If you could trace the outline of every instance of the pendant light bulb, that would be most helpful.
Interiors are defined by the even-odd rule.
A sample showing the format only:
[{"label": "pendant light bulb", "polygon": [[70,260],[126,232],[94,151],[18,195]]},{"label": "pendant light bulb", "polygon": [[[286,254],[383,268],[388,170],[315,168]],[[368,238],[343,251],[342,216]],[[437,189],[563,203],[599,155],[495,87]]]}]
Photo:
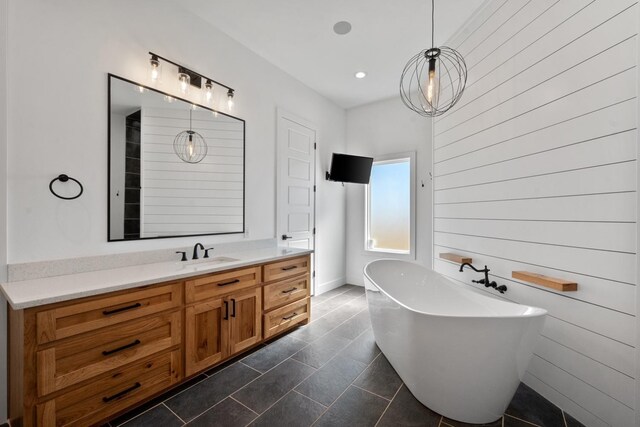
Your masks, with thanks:
[{"label": "pendant light bulb", "polygon": [[436,71],[436,58],[430,58],[429,61],[428,77],[428,81],[426,87],[426,96],[427,102],[431,105],[437,105],[439,96],[439,89],[440,87]]},{"label": "pendant light bulb", "polygon": [[180,68],[179,70],[178,77],[178,88],[181,94],[185,95],[188,94],[189,90],[190,82],[190,78],[189,74],[186,73],[184,69]]},{"label": "pendant light bulb", "polygon": [[150,78],[152,83],[156,83],[160,80],[161,72],[161,65],[159,59],[156,55],[151,55],[150,64]]},{"label": "pendant light bulb", "polygon": [[210,105],[213,99],[213,84],[211,80],[207,79],[206,83],[205,84],[205,94],[204,92],[205,104]]},{"label": "pendant light bulb", "polygon": [[228,108],[230,111],[233,107],[234,103],[233,99],[234,95],[234,91],[230,89],[229,89],[227,93],[228,101],[227,99]]},{"label": "pendant light bulb", "polygon": [[189,134],[188,141],[188,155],[190,160],[193,159],[194,150],[193,135],[194,134]]}]

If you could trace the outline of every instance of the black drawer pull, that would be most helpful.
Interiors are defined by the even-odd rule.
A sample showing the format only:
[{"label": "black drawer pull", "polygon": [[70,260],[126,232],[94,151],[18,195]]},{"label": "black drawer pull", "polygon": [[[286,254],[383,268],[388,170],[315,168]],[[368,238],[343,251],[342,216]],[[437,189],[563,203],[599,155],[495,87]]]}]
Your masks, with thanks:
[{"label": "black drawer pull", "polygon": [[236,317],[236,301],[235,299],[231,299],[232,303],[232,312],[231,317]]},{"label": "black drawer pull", "polygon": [[102,398],[103,402],[105,402],[106,403],[123,396],[140,387],[141,387],[141,383],[137,382],[132,386],[111,396],[105,397]]},{"label": "black drawer pull", "polygon": [[141,303],[135,303],[135,304],[111,310],[105,310],[103,311],[103,315],[110,315],[129,310],[141,307]]},{"label": "black drawer pull", "polygon": [[224,301],[225,309],[225,317],[224,315],[223,320],[228,320],[229,318],[229,312],[228,305],[228,301]]},{"label": "black drawer pull", "polygon": [[290,316],[281,318],[284,320],[287,321],[295,317],[298,314],[295,312]]},{"label": "black drawer pull", "polygon": [[231,281],[223,283],[218,283],[218,287],[219,285],[220,287],[229,285],[240,282],[239,278]]},{"label": "black drawer pull", "polygon": [[295,287],[292,288],[287,290],[283,290],[282,292],[283,294],[287,294],[292,292],[298,289]]},{"label": "black drawer pull", "polygon": [[283,271],[287,271],[292,270],[298,268],[298,266],[294,265],[295,266],[283,267],[280,269]]},{"label": "black drawer pull", "polygon": [[101,352],[105,356],[107,356],[116,353],[135,346],[140,344],[141,342],[140,340],[136,339],[135,341],[131,343],[115,349]]}]

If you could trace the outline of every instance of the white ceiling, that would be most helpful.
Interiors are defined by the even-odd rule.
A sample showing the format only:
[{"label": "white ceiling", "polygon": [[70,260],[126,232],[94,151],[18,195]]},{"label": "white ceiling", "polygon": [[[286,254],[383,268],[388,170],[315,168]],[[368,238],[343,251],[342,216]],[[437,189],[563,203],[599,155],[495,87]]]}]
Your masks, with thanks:
[{"label": "white ceiling", "polygon": [[[255,0],[176,0],[183,6],[291,75],[344,108],[349,108],[398,94],[399,78],[408,59],[430,44],[430,2],[426,0]],[[436,44],[442,44],[459,29],[484,0],[438,0],[436,4]],[[333,32],[333,24],[342,20],[352,23],[352,31],[346,35],[338,35]],[[367,71],[367,78],[357,80],[354,76],[355,71]]]}]

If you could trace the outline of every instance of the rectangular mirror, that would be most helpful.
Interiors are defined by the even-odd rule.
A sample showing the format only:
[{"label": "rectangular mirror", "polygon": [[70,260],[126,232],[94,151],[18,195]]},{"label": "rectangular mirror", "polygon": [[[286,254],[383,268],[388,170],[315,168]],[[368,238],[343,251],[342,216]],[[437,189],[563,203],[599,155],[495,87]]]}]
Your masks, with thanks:
[{"label": "rectangular mirror", "polygon": [[244,120],[172,96],[111,74],[109,78],[109,211],[108,240],[112,241],[238,233],[244,233],[244,170],[245,124]]}]

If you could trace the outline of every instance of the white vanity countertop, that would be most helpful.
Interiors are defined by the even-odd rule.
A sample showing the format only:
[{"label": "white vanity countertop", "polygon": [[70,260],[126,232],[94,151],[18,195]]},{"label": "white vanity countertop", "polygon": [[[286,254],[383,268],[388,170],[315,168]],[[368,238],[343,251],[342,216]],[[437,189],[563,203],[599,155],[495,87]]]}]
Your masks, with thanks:
[{"label": "white vanity countertop", "polygon": [[[17,310],[90,296],[167,281],[175,280],[250,265],[284,259],[309,254],[313,251],[299,249],[272,247],[225,254],[207,259],[185,262],[166,262],[140,265],[29,280],[4,283],[0,285],[0,289],[13,309]],[[232,261],[215,261],[219,258],[234,258]]]}]

